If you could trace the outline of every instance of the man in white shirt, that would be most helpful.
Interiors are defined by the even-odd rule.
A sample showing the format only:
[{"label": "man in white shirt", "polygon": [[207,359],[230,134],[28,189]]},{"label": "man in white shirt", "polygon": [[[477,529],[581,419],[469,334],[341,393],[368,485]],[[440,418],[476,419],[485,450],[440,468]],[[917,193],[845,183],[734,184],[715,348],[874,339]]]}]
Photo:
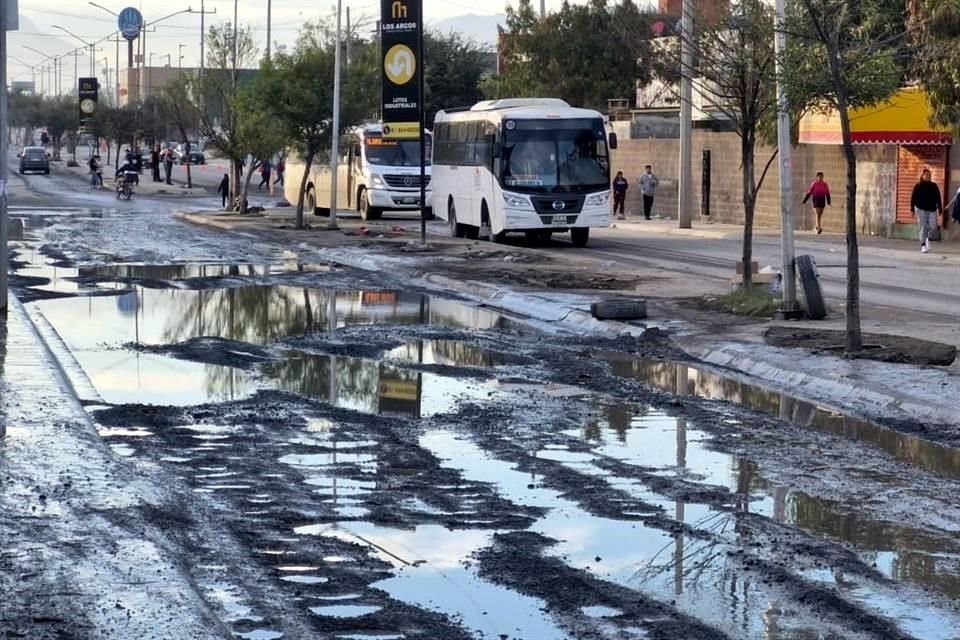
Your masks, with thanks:
[{"label": "man in white shirt", "polygon": [[642,195],[644,215],[645,219],[650,220],[654,198],[655,190],[659,182],[658,178],[653,174],[651,165],[645,165],[645,173],[640,176],[639,181],[639,187]]}]

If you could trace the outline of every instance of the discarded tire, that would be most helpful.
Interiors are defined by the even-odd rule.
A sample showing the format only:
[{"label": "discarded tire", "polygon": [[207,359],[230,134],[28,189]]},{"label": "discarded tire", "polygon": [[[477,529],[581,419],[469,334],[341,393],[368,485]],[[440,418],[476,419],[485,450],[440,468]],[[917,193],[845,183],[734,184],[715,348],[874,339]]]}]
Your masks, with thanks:
[{"label": "discarded tire", "polygon": [[814,258],[810,255],[801,255],[796,258],[795,263],[797,276],[801,287],[806,306],[806,311],[809,318],[815,320],[825,319],[827,313]]},{"label": "discarded tire", "polygon": [[592,303],[590,310],[593,317],[600,320],[637,320],[647,318],[646,305],[646,300],[622,299],[610,299]]}]

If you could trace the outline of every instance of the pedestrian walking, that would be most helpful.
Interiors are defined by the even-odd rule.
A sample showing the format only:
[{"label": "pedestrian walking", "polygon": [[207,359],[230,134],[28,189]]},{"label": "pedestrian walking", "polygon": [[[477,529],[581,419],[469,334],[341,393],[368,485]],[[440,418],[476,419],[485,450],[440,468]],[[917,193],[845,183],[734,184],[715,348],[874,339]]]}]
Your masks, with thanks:
[{"label": "pedestrian walking", "polygon": [[98,155],[94,156],[95,161],[95,165],[94,170],[98,188],[104,188],[103,179],[103,165],[101,161],[101,157]]},{"label": "pedestrian walking", "polygon": [[285,185],[284,179],[285,165],[285,159],[282,157],[280,157],[277,163],[276,168],[276,180],[274,181],[274,185],[279,183],[282,189]]},{"label": "pedestrian walking", "polygon": [[618,219],[625,219],[624,207],[625,199],[629,184],[627,180],[623,176],[623,171],[618,171],[613,182],[613,210],[614,214],[618,214]]},{"label": "pedestrian walking", "polygon": [[825,207],[832,204],[829,186],[825,181],[823,172],[817,172],[814,180],[811,184],[802,202],[805,204],[808,200],[812,199],[812,205],[816,214],[816,230],[817,234],[822,234],[822,218]]},{"label": "pedestrian walking", "polygon": [[646,165],[644,174],[639,178],[639,186],[643,198],[644,216],[646,220],[650,220],[654,200],[655,190],[659,183],[657,176],[652,171],[652,165]]},{"label": "pedestrian walking", "polygon": [[88,167],[90,171],[90,179],[91,187],[95,189],[98,185],[97,176],[97,156],[91,156],[88,162]]},{"label": "pedestrian walking", "polygon": [[152,178],[154,182],[161,182],[160,168],[161,160],[161,150],[159,145],[155,145],[151,153],[151,158]]},{"label": "pedestrian walking", "polygon": [[173,150],[168,148],[164,153],[164,157],[165,183],[168,185],[172,185],[172,174],[174,162],[174,155]]},{"label": "pedestrian walking", "polygon": [[222,208],[226,209],[226,204],[229,196],[230,186],[230,182],[229,175],[225,173],[218,187],[217,193],[221,195],[222,201]]},{"label": "pedestrian walking", "polygon": [[271,178],[272,166],[269,160],[264,160],[260,168],[261,177],[261,181],[257,188],[259,192],[263,186],[266,185],[268,189],[268,191],[271,186]]},{"label": "pedestrian walking", "polygon": [[930,251],[929,243],[929,236],[937,226],[937,215],[942,213],[943,209],[940,189],[931,179],[931,173],[929,169],[923,169],[919,182],[914,187],[911,197],[911,212],[917,216],[922,254]]}]

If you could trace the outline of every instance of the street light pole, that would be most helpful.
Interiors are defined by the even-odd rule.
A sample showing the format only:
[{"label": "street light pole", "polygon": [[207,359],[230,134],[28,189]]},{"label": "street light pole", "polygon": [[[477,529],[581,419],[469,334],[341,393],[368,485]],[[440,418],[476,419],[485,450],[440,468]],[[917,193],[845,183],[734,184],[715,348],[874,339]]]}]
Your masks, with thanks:
[{"label": "street light pole", "polygon": [[341,12],[342,0],[337,0],[334,72],[334,89],[333,104],[331,158],[331,183],[330,206],[328,222],[328,229],[338,229],[337,214],[338,166],[339,143],[341,74]]},{"label": "street light pole", "polygon": [[782,285],[783,289],[782,306],[778,315],[785,319],[795,319],[801,316],[797,300],[795,268],[794,225],[792,209],[792,184],[791,143],[790,139],[791,123],[785,89],[782,78],[782,58],[786,48],[786,36],[784,30],[785,13],[784,0],[775,0],[776,26],[775,41],[778,115],[777,126],[781,220]]},{"label": "street light pole", "polygon": [[[7,39],[7,27],[12,17],[7,14],[13,3],[2,1],[0,5],[0,317],[6,318],[8,311],[8,201],[7,195],[8,169],[8,133],[9,129],[8,114],[7,77],[7,58],[8,54]],[[0,430],[0,436],[5,435],[5,424]]]},{"label": "street light pole", "polygon": [[692,105],[693,41],[693,0],[682,0],[681,34],[681,68],[680,143],[678,207],[678,228],[690,228],[692,224],[692,125]]},{"label": "street light pole", "polygon": [[267,36],[266,55],[266,59],[269,60],[271,55],[271,37],[272,15],[272,4],[271,0],[267,0]]}]

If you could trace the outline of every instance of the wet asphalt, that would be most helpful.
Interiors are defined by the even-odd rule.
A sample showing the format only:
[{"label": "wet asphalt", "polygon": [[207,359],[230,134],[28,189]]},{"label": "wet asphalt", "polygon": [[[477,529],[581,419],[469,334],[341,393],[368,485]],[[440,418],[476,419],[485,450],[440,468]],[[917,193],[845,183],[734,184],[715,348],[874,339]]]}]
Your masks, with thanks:
[{"label": "wet asphalt", "polygon": [[[28,234],[16,244],[14,287],[32,315],[48,322],[74,361],[66,370],[125,481],[162,484],[161,499],[106,511],[107,519],[135,518],[165,535],[173,556],[226,636],[265,640],[282,638],[427,639],[758,638],[957,638],[960,627],[960,545],[957,541],[960,453],[951,448],[742,382],[697,365],[658,331],[638,340],[540,334],[523,322],[450,295],[415,289],[398,274],[369,273],[310,260],[309,252],[200,229],[170,220],[168,202],[143,200],[118,205],[92,194],[73,209],[20,209]],[[42,617],[16,608],[0,618],[0,631],[29,629],[29,637],[85,638],[83,602],[60,599],[53,605],[35,593]],[[111,637],[133,637],[119,627]]]}]

